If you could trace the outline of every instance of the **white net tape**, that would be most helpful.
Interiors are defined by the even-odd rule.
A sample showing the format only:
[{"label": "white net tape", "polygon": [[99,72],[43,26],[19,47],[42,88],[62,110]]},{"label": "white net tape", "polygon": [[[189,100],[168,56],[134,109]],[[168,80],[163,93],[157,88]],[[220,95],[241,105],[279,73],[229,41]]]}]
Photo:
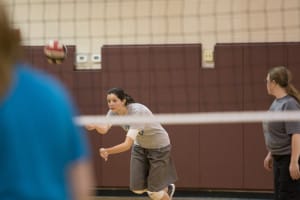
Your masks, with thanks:
[{"label": "white net tape", "polygon": [[152,117],[134,116],[118,116],[109,118],[104,115],[98,115],[80,116],[75,118],[75,122],[79,125],[85,125],[94,123],[118,125],[135,123],[144,123],[159,122],[162,124],[181,124],[179,125],[187,124],[207,124],[234,123],[254,123],[266,121],[300,121],[300,112],[298,111],[272,112],[260,111],[248,111],[244,112],[219,112],[199,113],[165,114],[156,114]]}]

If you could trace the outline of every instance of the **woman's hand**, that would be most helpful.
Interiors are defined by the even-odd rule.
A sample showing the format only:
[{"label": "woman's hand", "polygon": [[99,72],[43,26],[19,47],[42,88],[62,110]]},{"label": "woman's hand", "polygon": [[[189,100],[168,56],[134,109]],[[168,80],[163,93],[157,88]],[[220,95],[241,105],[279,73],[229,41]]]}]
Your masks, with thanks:
[{"label": "woman's hand", "polygon": [[108,155],[109,155],[106,149],[104,148],[100,148],[99,151],[100,156],[106,161],[108,160]]},{"label": "woman's hand", "polygon": [[273,160],[270,151],[265,158],[264,161],[264,167],[267,171],[271,171],[273,167],[272,168],[273,164]]},{"label": "woman's hand", "polygon": [[300,134],[298,133],[296,133],[292,135],[292,143],[291,147],[292,149],[290,162],[289,169],[290,175],[293,180],[297,180],[300,179],[299,163],[300,151]]},{"label": "woman's hand", "polygon": [[299,163],[297,162],[290,162],[289,169],[291,178],[294,180],[296,180],[300,179]]}]

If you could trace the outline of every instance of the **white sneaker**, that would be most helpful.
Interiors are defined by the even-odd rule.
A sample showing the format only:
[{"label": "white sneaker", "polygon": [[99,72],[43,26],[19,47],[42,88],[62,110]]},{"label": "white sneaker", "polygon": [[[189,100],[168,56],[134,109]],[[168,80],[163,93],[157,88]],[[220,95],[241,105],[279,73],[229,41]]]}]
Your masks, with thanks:
[{"label": "white sneaker", "polygon": [[168,185],[168,192],[167,192],[169,196],[170,200],[172,200],[172,198],[175,192],[175,184],[172,184]]}]

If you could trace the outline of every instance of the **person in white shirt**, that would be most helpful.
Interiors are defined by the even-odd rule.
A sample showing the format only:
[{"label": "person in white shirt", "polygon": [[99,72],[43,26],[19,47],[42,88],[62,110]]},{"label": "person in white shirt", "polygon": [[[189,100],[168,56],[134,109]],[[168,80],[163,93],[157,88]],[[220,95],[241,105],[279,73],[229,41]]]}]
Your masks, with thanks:
[{"label": "person in white shirt", "polygon": [[[124,152],[128,150],[132,147],[131,153],[130,172],[130,189],[135,193],[140,194],[147,192],[150,198],[154,200],[171,200],[175,190],[174,182],[177,180],[177,173],[171,157],[171,147],[169,135],[160,123],[146,123],[144,124],[134,124],[122,125],[122,128],[127,132],[125,140],[120,144],[107,148],[101,148],[99,149],[101,157],[107,161],[109,156],[109,155]],[[135,102],[133,98],[124,92],[124,90],[120,88],[112,88],[107,93],[107,101],[109,109],[106,117],[121,116],[153,116],[152,112],[144,105]],[[110,124],[101,125],[97,124],[90,124],[85,127],[89,130],[95,130],[101,134],[106,134],[111,127]]]}]

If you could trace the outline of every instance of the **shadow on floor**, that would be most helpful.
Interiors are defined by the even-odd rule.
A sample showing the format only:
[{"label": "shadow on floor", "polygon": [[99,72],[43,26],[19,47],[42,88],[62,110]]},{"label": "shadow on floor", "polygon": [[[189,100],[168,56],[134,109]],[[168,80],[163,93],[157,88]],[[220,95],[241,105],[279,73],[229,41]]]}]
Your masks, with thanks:
[{"label": "shadow on floor", "polygon": [[[269,192],[259,192],[229,191],[207,191],[195,190],[191,191],[181,190],[176,190],[174,195],[173,200],[269,200],[273,199],[273,193]],[[128,190],[124,189],[96,189],[96,195],[95,200],[114,200],[118,199],[123,200],[145,200],[150,198],[145,194],[141,195],[137,195]]]}]

